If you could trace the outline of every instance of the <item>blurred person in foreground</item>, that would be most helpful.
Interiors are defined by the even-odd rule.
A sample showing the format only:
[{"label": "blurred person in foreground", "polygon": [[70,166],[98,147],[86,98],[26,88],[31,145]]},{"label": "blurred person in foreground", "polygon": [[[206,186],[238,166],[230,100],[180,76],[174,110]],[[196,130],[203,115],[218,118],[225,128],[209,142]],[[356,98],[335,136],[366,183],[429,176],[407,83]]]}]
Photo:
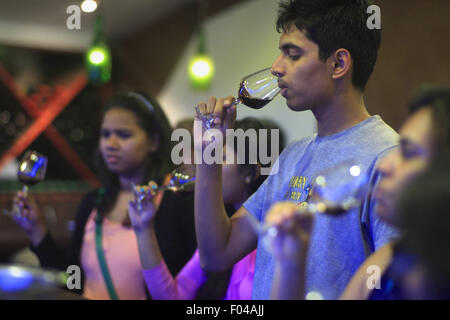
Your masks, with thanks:
[{"label": "blurred person in foreground", "polygon": [[[156,100],[142,92],[130,91],[114,95],[107,102],[102,113],[99,146],[99,151],[97,155],[98,170],[103,186],[87,194],[82,201],[76,213],[74,230],[69,249],[65,250],[58,245],[51,235],[42,216],[41,211],[35,204],[31,196],[26,197],[19,192],[14,201],[21,209],[21,215],[14,218],[21,228],[25,230],[31,241],[33,251],[37,254],[42,267],[61,269],[65,271],[69,265],[79,266],[81,270],[81,287],[73,290],[88,299],[148,299],[148,295],[141,269],[137,240],[129,219],[128,204],[133,197],[132,187],[152,180],[161,184],[172,169],[170,154],[170,138],[171,128],[163,111]],[[177,225],[185,218],[177,216],[184,207],[182,200],[177,202],[177,208],[170,199],[171,195],[159,193],[155,200],[159,213],[155,226],[163,254],[171,271],[176,274],[192,255],[195,249],[195,237],[192,210],[191,217],[192,224]],[[189,212],[182,211],[183,215],[187,216]]]},{"label": "blurred person in foreground", "polygon": [[[376,212],[384,221],[399,228],[408,234],[409,217],[407,211],[398,208],[401,196],[409,184],[427,168],[435,166],[434,162],[441,160],[450,151],[450,88],[435,86],[424,86],[409,103],[410,114],[400,130],[400,149],[395,149],[377,164],[377,169],[381,174],[381,179],[375,192]],[[304,299],[304,285],[305,263],[309,248],[310,236],[315,227],[315,220],[320,216],[314,216],[307,212],[303,214],[297,214],[298,209],[291,203],[279,203],[272,207],[267,219],[267,223],[278,228],[278,237],[274,241],[274,254],[277,262],[276,275],[271,298],[278,299]],[[391,268],[395,255],[402,252],[401,239],[389,242],[371,255],[361,266],[352,278],[340,298],[345,299],[394,299],[400,297],[393,294],[392,287],[389,283],[389,275],[385,276],[387,270]],[[380,275],[384,277],[380,288],[368,284],[373,277],[373,266],[379,267]],[[444,166],[448,169],[450,165],[448,161]],[[429,212],[422,212],[425,216]]]}]

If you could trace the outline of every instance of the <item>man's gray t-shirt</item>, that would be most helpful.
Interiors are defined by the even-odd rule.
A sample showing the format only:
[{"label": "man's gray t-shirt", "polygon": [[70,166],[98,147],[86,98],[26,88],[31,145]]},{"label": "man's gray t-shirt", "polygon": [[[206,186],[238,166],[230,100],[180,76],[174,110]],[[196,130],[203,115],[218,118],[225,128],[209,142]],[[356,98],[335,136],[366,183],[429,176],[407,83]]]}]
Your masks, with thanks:
[{"label": "man's gray t-shirt", "polygon": [[[339,216],[317,215],[311,237],[306,276],[306,293],[317,292],[325,299],[337,299],[343,291],[354,273],[369,253],[397,235],[397,231],[382,222],[374,212],[370,194],[379,178],[375,168],[378,160],[398,144],[398,134],[378,116],[373,116],[358,124],[334,135],[322,137],[314,135],[289,144],[278,159],[278,173],[269,176],[260,188],[244,204],[245,209],[260,221],[264,221],[264,217],[271,205],[278,201],[294,201],[300,204],[307,200],[313,179],[322,174],[336,180],[328,183],[332,185],[339,185],[340,200],[356,191],[351,175],[346,174],[339,177],[329,173],[335,169],[352,164],[360,166],[362,177],[367,176],[367,186],[362,207],[353,209]],[[274,259],[259,239],[258,244],[253,289],[253,299],[262,300],[270,298],[274,268]]]}]

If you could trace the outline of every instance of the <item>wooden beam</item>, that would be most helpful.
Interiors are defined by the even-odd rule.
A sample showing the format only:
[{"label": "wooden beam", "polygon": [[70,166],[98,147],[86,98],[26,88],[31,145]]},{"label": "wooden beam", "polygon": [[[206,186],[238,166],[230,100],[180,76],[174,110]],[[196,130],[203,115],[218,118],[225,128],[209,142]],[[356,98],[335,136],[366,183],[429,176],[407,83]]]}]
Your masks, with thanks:
[{"label": "wooden beam", "polygon": [[[198,10],[197,3],[193,3],[179,9],[175,12],[125,38],[112,43],[113,53],[120,61],[122,72],[121,79],[116,81],[122,85],[125,83],[128,88],[137,88],[145,90],[152,95],[156,96],[165,84],[169,76],[174,70],[178,60],[188,44],[198,25]],[[206,17],[210,17],[247,0],[208,0]]]},{"label": "wooden beam", "polygon": [[[14,143],[11,147],[0,159],[0,169],[13,158],[17,158],[40,134],[50,126],[52,122],[70,102],[87,84],[87,78],[84,72],[83,72],[78,75],[70,86],[60,91],[53,100],[49,102],[46,108],[32,124]],[[58,144],[61,146],[64,144]]]}]

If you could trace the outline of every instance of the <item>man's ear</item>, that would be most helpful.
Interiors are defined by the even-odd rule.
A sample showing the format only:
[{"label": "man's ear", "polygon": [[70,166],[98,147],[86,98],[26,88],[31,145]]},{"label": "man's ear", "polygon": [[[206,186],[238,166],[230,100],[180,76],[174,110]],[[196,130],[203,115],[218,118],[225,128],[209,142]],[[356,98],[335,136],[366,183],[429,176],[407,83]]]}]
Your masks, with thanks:
[{"label": "man's ear", "polygon": [[343,77],[344,75],[349,74],[352,67],[352,58],[350,52],[346,49],[341,48],[335,51],[334,55],[330,57],[331,59],[331,68],[332,78],[334,79],[338,79]]}]

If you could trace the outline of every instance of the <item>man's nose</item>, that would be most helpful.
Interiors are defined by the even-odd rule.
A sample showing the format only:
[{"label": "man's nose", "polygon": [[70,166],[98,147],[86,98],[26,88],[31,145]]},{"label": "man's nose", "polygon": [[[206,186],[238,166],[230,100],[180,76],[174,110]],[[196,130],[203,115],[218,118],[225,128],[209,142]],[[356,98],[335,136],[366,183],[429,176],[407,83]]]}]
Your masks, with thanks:
[{"label": "man's nose", "polygon": [[281,59],[281,55],[276,58],[276,59],[273,63],[271,67],[271,71],[273,75],[278,76],[276,77],[281,78],[284,74],[284,72],[282,66]]}]

